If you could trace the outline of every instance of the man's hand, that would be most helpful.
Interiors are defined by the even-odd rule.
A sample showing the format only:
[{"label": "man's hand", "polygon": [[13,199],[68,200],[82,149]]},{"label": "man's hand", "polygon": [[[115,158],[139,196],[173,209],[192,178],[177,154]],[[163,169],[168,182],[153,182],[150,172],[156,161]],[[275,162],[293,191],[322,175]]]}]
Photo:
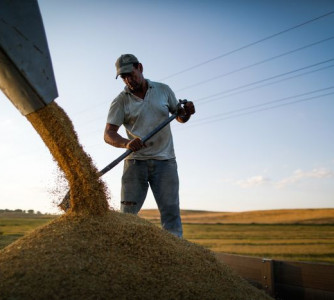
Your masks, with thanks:
[{"label": "man's hand", "polygon": [[193,103],[194,102],[189,101],[185,103],[183,107],[181,105],[179,108],[177,112],[177,121],[181,123],[183,123],[187,122],[190,118],[195,112],[195,107]]},{"label": "man's hand", "polygon": [[188,102],[184,104],[184,108],[186,115],[190,115],[189,116],[194,114],[195,112],[195,107],[193,103],[194,102],[189,101]]},{"label": "man's hand", "polygon": [[143,148],[144,146],[145,148],[145,145],[140,138],[136,138],[132,140],[131,140],[126,144],[126,148],[132,150],[134,152],[139,150]]},{"label": "man's hand", "polygon": [[118,132],[119,126],[107,123],[106,126],[105,130],[104,137],[105,142],[113,146],[120,148],[125,148],[133,151],[134,152],[139,150],[146,146],[139,137],[131,140],[124,138],[118,134]]}]

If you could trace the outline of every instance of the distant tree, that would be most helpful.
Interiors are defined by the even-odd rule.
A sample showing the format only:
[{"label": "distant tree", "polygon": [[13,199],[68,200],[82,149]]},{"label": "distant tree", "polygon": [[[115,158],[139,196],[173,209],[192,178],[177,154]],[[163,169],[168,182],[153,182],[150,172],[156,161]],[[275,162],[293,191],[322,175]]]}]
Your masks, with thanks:
[{"label": "distant tree", "polygon": [[34,210],[33,209],[29,209],[31,210],[28,210],[29,215],[30,214],[34,214]]},{"label": "distant tree", "polygon": [[15,209],[14,212],[22,213],[23,211],[20,209]]}]

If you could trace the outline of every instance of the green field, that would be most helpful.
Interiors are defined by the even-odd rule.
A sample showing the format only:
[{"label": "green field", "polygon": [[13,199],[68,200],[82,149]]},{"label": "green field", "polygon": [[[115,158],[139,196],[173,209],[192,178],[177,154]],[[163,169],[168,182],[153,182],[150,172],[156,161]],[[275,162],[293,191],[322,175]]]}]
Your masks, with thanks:
[{"label": "green field", "polygon": [[334,263],[334,225],[315,225],[269,224],[205,224],[184,224],[184,235],[186,239],[195,243],[199,244],[216,252],[222,252],[241,255],[246,255],[283,260],[321,262]]},{"label": "green field", "polygon": [[[198,244],[217,252],[222,252],[234,254],[255,256],[283,260],[306,261],[334,263],[334,224],[323,224],[318,225],[310,224],[243,224],[184,224],[184,238],[190,241]],[[34,216],[14,217],[0,217],[0,249],[8,245],[17,239],[52,220],[52,217],[39,216],[33,215]]]},{"label": "green field", "polygon": [[9,216],[3,217],[0,216],[0,249],[5,247],[19,238],[32,231],[38,227],[43,225],[49,222],[53,218],[49,217],[42,217],[33,215],[32,217],[26,216],[22,217],[18,216],[12,217]]}]

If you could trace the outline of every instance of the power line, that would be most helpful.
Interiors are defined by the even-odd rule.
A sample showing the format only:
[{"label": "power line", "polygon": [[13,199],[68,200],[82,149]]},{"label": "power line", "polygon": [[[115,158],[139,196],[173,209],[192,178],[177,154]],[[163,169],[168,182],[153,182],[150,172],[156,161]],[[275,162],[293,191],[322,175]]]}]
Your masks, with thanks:
[{"label": "power line", "polygon": [[[305,49],[334,39],[334,35],[330,37],[313,43],[312,43],[295,49],[266,59],[246,66],[242,67],[226,73],[213,77],[204,81],[203,81],[187,86],[175,91],[175,92],[179,92],[190,88],[199,86],[211,81],[224,77],[231,75],[244,70],[276,59],[285,56]],[[77,112],[73,115],[74,117],[82,114],[89,110],[95,109],[103,105],[106,105],[106,100],[88,108],[83,109]],[[92,120],[90,121],[95,121],[96,119]]]},{"label": "power line", "polygon": [[[261,104],[243,108],[241,109],[223,113],[221,117],[217,119],[213,120],[208,118],[196,121],[192,123],[192,127],[200,126],[201,125],[205,125],[217,122],[235,118],[240,117],[258,112],[270,110],[302,102],[310,101],[316,99],[322,98],[334,94],[334,92],[332,92],[316,96],[306,98],[293,101],[287,103],[279,104],[264,108],[250,111],[233,115],[233,113],[240,112],[254,108],[263,106],[288,99],[296,98],[301,96],[318,92],[334,88],[334,86],[326,88],[317,90],[305,93],[276,100],[270,101],[266,103]],[[86,147],[90,148],[95,147],[101,144],[93,144]]]},{"label": "power line", "polygon": [[255,105],[253,105],[230,111],[218,114],[205,118],[199,119],[193,122],[196,123],[206,121],[210,118],[211,121],[214,118],[219,118],[238,113],[246,111],[252,109],[280,102],[286,101],[292,99],[317,93],[329,90],[334,89],[334,86],[330,86],[325,88],[314,90],[307,92],[295,95],[282,98]]},{"label": "power line", "polygon": [[[235,95],[247,92],[261,88],[279,83],[285,81],[295,78],[300,77],[317,72],[322,71],[326,69],[333,68],[334,66],[334,64],[327,66],[310,71],[299,74],[285,78],[271,82],[265,84],[250,88],[234,92],[224,96],[224,99]],[[203,102],[201,102],[197,105],[207,104],[206,103],[215,101],[223,99],[219,96],[218,98],[210,99]]]},{"label": "power line", "polygon": [[223,91],[207,96],[200,98],[197,99],[197,101],[199,101],[214,97],[220,95],[228,93],[241,89],[254,85],[267,81],[284,76],[290,74],[304,70],[323,64],[330,62],[334,60],[334,58],[333,58],[323,61],[310,65],[300,68],[290,71],[273,76],[260,80],[243,85],[230,89]]},{"label": "power line", "polygon": [[[230,97],[238,94],[243,93],[257,89],[267,86],[271,85],[284,81],[303,76],[323,70],[334,67],[334,63],[333,65],[328,66],[300,74],[292,76],[278,80],[258,86],[243,90],[237,91],[228,95],[224,96],[224,98]],[[199,103],[196,103],[197,106],[200,105],[206,104],[210,102],[221,100],[222,100],[222,98],[220,94],[219,97],[215,99],[204,99],[207,101],[203,101]],[[87,132],[87,135],[90,135],[94,133],[101,132],[100,130],[95,130]],[[90,120],[90,122],[92,122],[100,119],[101,118],[97,118]],[[262,80],[260,81],[264,81],[266,80]],[[226,93],[229,91],[225,91]],[[85,125],[84,123],[83,126]]]},{"label": "power line", "polygon": [[[227,94],[224,98],[234,95],[250,91],[256,89],[275,84],[276,83],[288,80],[294,78],[303,76],[312,73],[333,67],[334,65],[327,66],[319,69],[307,72],[286,78],[262,85],[247,89],[246,88],[264,82],[277,78],[306,69],[329,62],[334,60],[334,58],[327,60],[314,64],[294,70],[290,71],[257,81],[253,82],[243,85],[217,93],[211,95],[196,99],[197,105],[200,105],[215,101],[222,99],[220,95]],[[84,122],[84,125],[88,124],[100,119],[100,118],[94,118]],[[209,99],[213,98],[215,99]],[[217,97],[219,98],[214,98]]]},{"label": "power line", "polygon": [[303,26],[307,24],[311,23],[328,16],[334,13],[334,11],[330,11],[330,12],[299,24],[279,32],[266,37],[238,48],[230,51],[211,59],[207,60],[203,62],[170,75],[159,80],[162,81],[171,78],[175,76],[186,72],[194,69],[211,62],[235,53],[260,43],[278,36],[279,35],[283,34],[295,29]]},{"label": "power line", "polygon": [[269,107],[255,110],[248,112],[238,114],[230,116],[222,117],[215,120],[208,120],[204,121],[204,120],[200,123],[196,123],[192,125],[194,126],[205,125],[216,122],[234,118],[251,114],[258,112],[274,109],[281,107],[290,105],[298,103],[312,100],[325,97],[334,94],[334,92],[333,92],[325,94],[316,96],[315,96],[303,99],[292,101],[288,103],[279,104]]},{"label": "power line", "polygon": [[295,49],[266,59],[246,66],[242,67],[226,73],[216,76],[213,77],[204,81],[203,81],[187,86],[175,91],[176,92],[182,91],[190,88],[197,87],[204,84],[217,79],[231,75],[236,73],[250,68],[276,59],[285,56],[305,49],[333,39],[334,37],[334,36],[331,36],[331,37],[312,43]]},{"label": "power line", "polygon": [[[95,109],[103,105],[108,105],[106,104],[111,102],[109,101],[104,101],[97,104],[94,104],[94,106],[91,106],[88,108],[83,109],[75,113],[73,116],[77,116],[83,114],[81,113],[85,113],[85,112],[90,110]],[[108,108],[110,105],[109,103],[109,105]]]}]

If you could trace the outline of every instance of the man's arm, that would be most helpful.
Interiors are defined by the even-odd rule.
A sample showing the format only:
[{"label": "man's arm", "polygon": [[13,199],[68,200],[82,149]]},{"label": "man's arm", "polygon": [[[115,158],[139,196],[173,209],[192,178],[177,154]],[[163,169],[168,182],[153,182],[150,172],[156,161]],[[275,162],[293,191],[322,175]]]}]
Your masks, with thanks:
[{"label": "man's arm", "polygon": [[119,126],[107,123],[105,128],[104,137],[105,142],[115,147],[122,148],[130,149],[135,152],[139,150],[144,147],[144,145],[140,138],[138,138],[131,140],[122,137],[118,132]]},{"label": "man's arm", "polygon": [[185,123],[190,119],[191,115],[195,113],[195,107],[193,103],[194,102],[188,101],[189,102],[185,103],[183,108],[181,107],[178,111],[178,115],[176,118],[177,121],[181,123]]}]

